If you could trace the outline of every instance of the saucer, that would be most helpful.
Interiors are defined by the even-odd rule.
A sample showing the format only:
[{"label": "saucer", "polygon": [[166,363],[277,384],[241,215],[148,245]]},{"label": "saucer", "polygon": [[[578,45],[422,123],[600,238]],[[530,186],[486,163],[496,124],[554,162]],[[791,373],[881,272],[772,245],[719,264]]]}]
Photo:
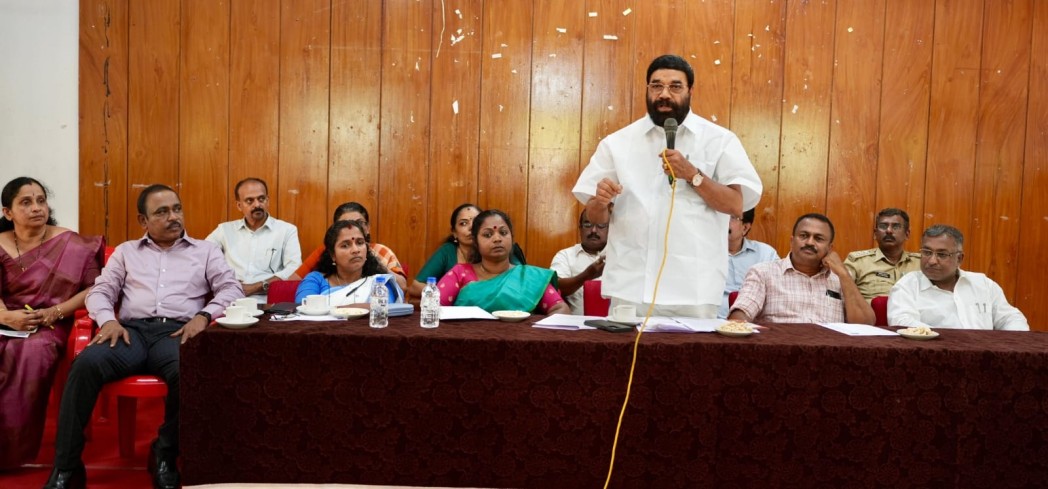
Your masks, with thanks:
[{"label": "saucer", "polygon": [[525,320],[530,317],[530,313],[525,311],[509,310],[503,310],[501,311],[493,311],[491,314],[500,320],[506,322],[520,322]]},{"label": "saucer", "polygon": [[221,317],[214,320],[219,324],[227,328],[234,329],[242,329],[259,322],[258,318],[254,317],[241,321],[233,321],[226,317]]},{"label": "saucer", "polygon": [[[739,323],[727,322],[715,328],[716,332],[722,335],[732,337],[745,337],[754,333],[753,326],[750,326],[746,323]],[[736,324],[740,325],[742,326],[736,326]]]},{"label": "saucer", "polygon": [[328,315],[330,311],[328,307],[312,309],[314,308],[308,308],[304,305],[300,305],[295,309],[300,313],[307,315],[317,316]]},{"label": "saucer", "polygon": [[253,317],[257,317],[262,315],[266,311],[264,311],[260,309],[255,309],[249,312],[249,314]]},{"label": "saucer", "polygon": [[901,336],[908,339],[921,341],[933,339],[939,336],[939,332],[931,331],[931,334],[916,334],[904,332],[906,330],[900,330],[896,332]]},{"label": "saucer", "polygon": [[352,307],[345,307],[337,306],[331,308],[330,313],[331,315],[339,318],[352,319],[368,316],[370,312],[368,309]]}]

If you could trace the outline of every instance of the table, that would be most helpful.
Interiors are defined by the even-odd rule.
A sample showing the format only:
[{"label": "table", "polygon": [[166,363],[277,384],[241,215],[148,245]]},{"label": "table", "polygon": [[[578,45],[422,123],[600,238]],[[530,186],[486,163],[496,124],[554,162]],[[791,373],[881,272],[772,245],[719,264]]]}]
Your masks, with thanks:
[{"label": "table", "polygon": [[[394,484],[466,487],[602,488],[629,369],[633,335],[590,331],[557,331],[489,321],[445,322],[436,330],[421,330],[417,315],[391,319],[388,329],[372,330],[363,319],[335,323],[263,321],[244,331],[210,328],[181,348],[181,438],[184,484],[233,482]],[[629,409],[623,421],[611,488],[792,487],[1044,487],[1048,477],[1048,333],[942,330],[939,339],[921,342],[895,337],[850,337],[813,325],[775,325],[746,339],[711,334],[647,333],[642,337]]]}]

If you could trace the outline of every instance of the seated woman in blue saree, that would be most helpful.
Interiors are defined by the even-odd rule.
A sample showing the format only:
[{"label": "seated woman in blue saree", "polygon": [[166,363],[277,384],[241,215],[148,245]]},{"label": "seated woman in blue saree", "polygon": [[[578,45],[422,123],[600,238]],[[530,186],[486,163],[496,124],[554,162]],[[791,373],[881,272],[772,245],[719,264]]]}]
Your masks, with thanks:
[{"label": "seated woman in blue saree", "polygon": [[295,299],[299,304],[308,295],[329,295],[329,306],[338,306],[350,304],[367,303],[377,277],[385,276],[388,290],[390,304],[404,302],[404,294],[391,274],[381,265],[376,257],[370,250],[365,231],[358,221],[337,221],[325,232],[324,243],[325,249],[315,269],[304,277],[296,292]]},{"label": "seated woman in blue saree", "polygon": [[551,270],[527,265],[514,265],[510,260],[513,248],[512,224],[508,216],[499,210],[486,210],[477,215],[473,222],[471,233],[474,247],[472,263],[459,263],[444,275],[438,283],[442,305],[477,306],[488,311],[507,310],[535,311],[548,314],[571,314],[570,307],[566,304],[553,283],[556,275]]}]

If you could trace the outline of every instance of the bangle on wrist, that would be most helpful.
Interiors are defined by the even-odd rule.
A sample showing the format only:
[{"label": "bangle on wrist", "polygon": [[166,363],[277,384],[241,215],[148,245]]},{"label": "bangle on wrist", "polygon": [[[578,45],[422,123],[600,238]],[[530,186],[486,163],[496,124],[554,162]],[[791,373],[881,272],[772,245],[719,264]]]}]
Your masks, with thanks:
[{"label": "bangle on wrist", "polygon": [[63,311],[61,309],[58,305],[53,306],[53,307],[57,312],[58,315],[56,320],[63,320],[65,316],[64,315]]}]

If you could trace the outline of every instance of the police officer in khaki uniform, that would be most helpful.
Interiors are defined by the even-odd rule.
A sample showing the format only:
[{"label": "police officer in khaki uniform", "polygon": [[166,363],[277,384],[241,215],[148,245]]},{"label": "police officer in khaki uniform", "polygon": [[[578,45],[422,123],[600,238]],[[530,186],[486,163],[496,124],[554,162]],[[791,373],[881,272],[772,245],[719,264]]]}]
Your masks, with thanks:
[{"label": "police officer in khaki uniform", "polygon": [[892,286],[906,273],[920,269],[920,252],[905,252],[904,245],[909,236],[910,230],[909,216],[905,211],[895,208],[885,208],[878,213],[875,221],[874,238],[878,244],[877,248],[853,252],[848,255],[844,264],[856,283],[860,291],[867,301],[877,296],[887,296]]}]

